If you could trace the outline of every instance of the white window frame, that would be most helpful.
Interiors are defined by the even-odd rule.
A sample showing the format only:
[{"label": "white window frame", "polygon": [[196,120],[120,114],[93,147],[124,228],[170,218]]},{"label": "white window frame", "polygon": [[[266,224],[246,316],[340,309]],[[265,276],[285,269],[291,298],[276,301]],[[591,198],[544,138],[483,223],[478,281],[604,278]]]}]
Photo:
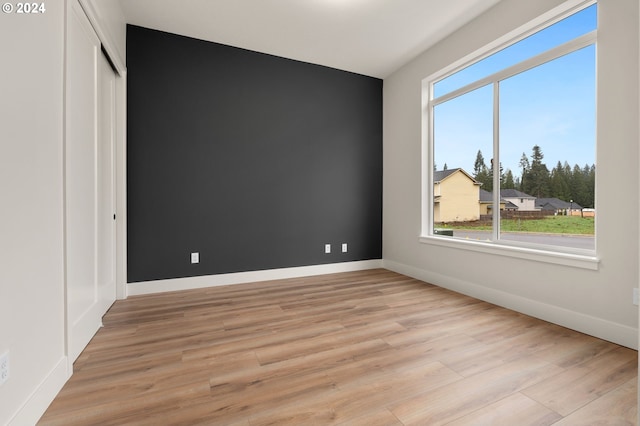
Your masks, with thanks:
[{"label": "white window frame", "polygon": [[[597,243],[595,250],[585,250],[556,246],[549,246],[499,239],[500,209],[493,209],[492,241],[487,242],[458,239],[444,236],[434,235],[433,175],[434,157],[433,111],[434,107],[476,89],[493,84],[494,96],[494,126],[493,157],[499,159],[499,110],[499,82],[510,77],[556,59],[590,45],[597,45],[597,29],[544,52],[434,99],[434,85],[439,81],[501,50],[522,40],[535,33],[560,21],[571,15],[596,3],[596,0],[571,0],[548,12],[536,19],[424,79],[422,85],[422,222],[420,242],[427,244],[544,262],[594,270],[598,270]],[[499,188],[499,171],[493,170],[494,188]],[[493,191],[493,206],[499,205],[499,191]],[[499,161],[494,161],[494,168],[499,168]]]}]

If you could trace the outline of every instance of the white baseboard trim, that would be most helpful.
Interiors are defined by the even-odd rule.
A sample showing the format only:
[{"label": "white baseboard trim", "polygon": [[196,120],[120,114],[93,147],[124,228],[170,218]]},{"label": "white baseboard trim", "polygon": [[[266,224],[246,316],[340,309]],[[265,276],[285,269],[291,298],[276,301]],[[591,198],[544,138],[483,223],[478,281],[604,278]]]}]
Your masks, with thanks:
[{"label": "white baseboard trim", "polygon": [[67,357],[63,356],[38,387],[34,391],[8,422],[8,426],[12,426],[35,425],[39,420],[70,377],[71,373],[68,369],[68,364]]},{"label": "white baseboard trim", "polygon": [[382,268],[382,259],[347,262],[299,267],[286,268],[243,272],[173,279],[128,283],[127,296],[141,295],[180,290],[184,290],[255,282],[293,278],[298,278],[308,276]]},{"label": "white baseboard trim", "polygon": [[638,349],[638,329],[596,317],[573,311],[557,306],[548,304],[501,291],[489,288],[470,282],[464,281],[390,260],[383,260],[383,267],[390,270],[481,300],[559,325],[633,349]]}]

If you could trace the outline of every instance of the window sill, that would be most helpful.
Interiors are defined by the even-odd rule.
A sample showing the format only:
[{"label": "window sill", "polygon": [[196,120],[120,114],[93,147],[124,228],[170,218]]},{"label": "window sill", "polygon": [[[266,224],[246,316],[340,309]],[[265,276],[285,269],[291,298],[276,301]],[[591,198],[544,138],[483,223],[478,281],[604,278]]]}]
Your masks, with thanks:
[{"label": "window sill", "polygon": [[594,255],[570,253],[566,253],[528,247],[517,246],[506,243],[471,241],[442,236],[421,236],[419,239],[420,243],[444,247],[473,251],[482,253],[502,256],[548,263],[577,268],[592,270],[598,270],[599,266],[599,259]]}]

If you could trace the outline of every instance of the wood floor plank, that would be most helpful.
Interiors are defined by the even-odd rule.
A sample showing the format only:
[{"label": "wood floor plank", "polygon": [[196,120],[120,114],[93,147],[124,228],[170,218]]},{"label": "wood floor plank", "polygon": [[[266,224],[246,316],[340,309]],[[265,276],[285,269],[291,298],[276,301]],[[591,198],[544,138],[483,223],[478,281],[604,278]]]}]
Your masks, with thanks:
[{"label": "wood floor plank", "polygon": [[547,426],[555,423],[562,418],[559,414],[545,407],[520,393],[515,393],[507,397],[447,424],[447,426],[511,426],[515,425],[522,426]]},{"label": "wood floor plank", "polygon": [[386,409],[378,409],[356,418],[350,419],[343,423],[338,423],[339,426],[402,426],[402,424],[391,412]]},{"label": "wood floor plank", "polygon": [[495,368],[418,395],[411,399],[390,407],[391,412],[406,425],[443,425],[504,398],[525,388],[556,375],[563,370],[558,367],[533,358],[524,358]]},{"label": "wood floor plank", "polygon": [[638,406],[637,402],[638,390],[638,380],[634,378],[625,383],[621,386],[611,391],[561,420],[555,424],[561,426],[580,425],[584,426],[595,425],[604,426],[608,425],[615,426],[633,426],[637,425],[638,413]]},{"label": "wood floor plank", "polygon": [[586,362],[570,368],[550,379],[523,390],[524,394],[564,416],[569,415],[574,411],[637,376],[638,365],[637,352],[621,347],[613,351],[608,351]]},{"label": "wood floor plank", "polygon": [[74,363],[74,373],[40,421],[41,425],[303,425],[506,425],[591,424],[625,424],[636,421],[637,352],[382,269],[136,296],[115,303],[103,319],[104,325]]}]

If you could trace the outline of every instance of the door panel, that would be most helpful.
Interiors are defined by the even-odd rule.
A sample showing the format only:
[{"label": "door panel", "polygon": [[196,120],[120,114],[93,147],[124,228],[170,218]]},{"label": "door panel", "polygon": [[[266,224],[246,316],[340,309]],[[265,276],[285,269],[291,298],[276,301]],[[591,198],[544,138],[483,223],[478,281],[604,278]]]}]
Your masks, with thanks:
[{"label": "door panel", "polygon": [[113,71],[107,72],[105,66],[110,67],[101,52],[99,40],[77,1],[73,0],[70,4],[67,28],[67,45],[65,169],[66,191],[66,247],[68,354],[71,362],[75,360],[101,325],[101,318],[115,299],[115,238],[113,218],[114,206],[113,103]]},{"label": "door panel", "polygon": [[98,239],[97,268],[97,279],[98,301],[102,306],[103,314],[116,299],[116,256],[115,195],[115,74],[105,56],[101,53],[99,71],[99,90],[98,151],[97,173],[98,179],[97,234]]}]

